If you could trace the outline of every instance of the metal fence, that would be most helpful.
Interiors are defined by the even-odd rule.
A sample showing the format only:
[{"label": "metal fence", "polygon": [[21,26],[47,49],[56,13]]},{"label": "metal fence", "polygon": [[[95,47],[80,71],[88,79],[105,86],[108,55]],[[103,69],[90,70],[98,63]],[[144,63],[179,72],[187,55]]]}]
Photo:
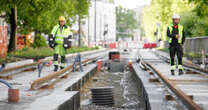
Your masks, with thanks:
[{"label": "metal fence", "polygon": [[185,53],[189,52],[196,53],[202,53],[203,50],[207,55],[208,53],[208,48],[207,50],[208,46],[208,36],[203,36],[205,37],[198,37],[190,38],[186,38],[186,40],[184,46],[184,51]]}]

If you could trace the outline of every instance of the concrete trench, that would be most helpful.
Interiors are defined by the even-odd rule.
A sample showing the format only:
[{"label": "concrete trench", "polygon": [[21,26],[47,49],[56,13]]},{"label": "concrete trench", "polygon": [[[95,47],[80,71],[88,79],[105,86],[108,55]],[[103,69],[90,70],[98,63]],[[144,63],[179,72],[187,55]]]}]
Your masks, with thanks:
[{"label": "concrete trench", "polygon": [[[64,81],[62,80],[60,84],[56,84],[55,88],[56,88],[53,93],[47,96],[44,96],[43,98],[37,99],[40,101],[35,101],[30,108],[32,108],[27,110],[78,110],[80,107],[80,88],[82,88],[87,82],[97,71],[97,65],[93,63],[86,66],[85,67],[83,72],[73,72],[68,75],[68,78],[64,79]],[[54,107],[48,108],[42,106],[47,106],[50,104],[44,103],[38,103],[39,102],[46,102],[43,100],[51,100],[52,102],[55,100],[62,97],[64,97],[63,99],[58,101],[54,103]],[[36,105],[37,102],[40,106],[38,108],[34,106]],[[64,95],[59,95],[61,94],[66,94]]]},{"label": "concrete trench", "polygon": [[[134,72],[136,71],[132,71],[132,72],[127,69],[128,59],[122,59],[121,62],[105,61],[104,63],[108,63],[110,62],[110,69],[107,67],[103,67],[103,71],[96,73],[94,77],[93,76],[91,80],[89,80],[88,84],[82,87],[81,90],[80,94],[81,98],[81,106],[79,110],[106,110],[104,109],[111,110],[148,110],[148,105],[149,107],[148,100],[148,96],[147,96],[144,88],[141,81],[140,80],[138,76],[137,78]],[[96,105],[92,103],[90,88],[101,87],[110,87],[114,87],[113,91],[114,95],[114,105],[112,106],[102,106]]]}]

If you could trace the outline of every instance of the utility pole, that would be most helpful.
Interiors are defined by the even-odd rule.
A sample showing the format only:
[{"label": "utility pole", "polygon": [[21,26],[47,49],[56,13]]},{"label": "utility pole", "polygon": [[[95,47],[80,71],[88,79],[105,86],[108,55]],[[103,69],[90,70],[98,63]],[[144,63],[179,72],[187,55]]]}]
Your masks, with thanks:
[{"label": "utility pole", "polygon": [[102,14],[100,14],[100,20],[99,24],[100,22],[99,31],[99,42],[102,41]]},{"label": "utility pole", "polygon": [[81,47],[81,19],[79,14],[78,19],[79,31],[78,29],[79,37],[78,46]]},{"label": "utility pole", "polygon": [[88,20],[88,46],[90,46],[90,15],[89,13]]},{"label": "utility pole", "polygon": [[95,47],[96,45],[96,0],[95,1],[95,6],[94,7],[95,15],[94,18],[95,16],[94,20],[95,18],[94,23],[94,35]]}]

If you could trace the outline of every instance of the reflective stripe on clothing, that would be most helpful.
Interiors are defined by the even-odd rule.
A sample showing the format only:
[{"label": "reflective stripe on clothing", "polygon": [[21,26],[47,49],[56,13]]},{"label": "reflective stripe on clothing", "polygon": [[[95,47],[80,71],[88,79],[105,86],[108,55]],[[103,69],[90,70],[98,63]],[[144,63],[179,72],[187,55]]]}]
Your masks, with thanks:
[{"label": "reflective stripe on clothing", "polygon": [[68,35],[57,34],[56,37],[68,37]]},{"label": "reflective stripe on clothing", "polygon": [[171,66],[171,70],[175,70],[176,69],[176,65],[172,65],[174,66]]},{"label": "reflective stripe on clothing", "polygon": [[66,63],[59,63],[58,61],[54,61],[53,64],[54,65],[61,66],[59,67],[64,67],[65,68],[66,67]]},{"label": "reflective stripe on clothing", "polygon": [[[180,36],[178,40],[178,43],[181,44],[182,44],[183,30],[183,26],[179,24],[178,25],[178,33]],[[173,24],[172,24],[168,26],[170,33],[172,33],[173,29]],[[168,42],[171,43],[172,43],[172,38],[169,38]]]},{"label": "reflective stripe on clothing", "polygon": [[65,68],[66,67],[66,63],[62,63],[61,62],[60,67],[64,67]]},{"label": "reflective stripe on clothing", "polygon": [[60,25],[59,24],[55,26],[54,27],[52,31],[51,30],[51,35],[52,33],[55,37],[55,42],[58,44],[63,44],[64,42],[63,38],[64,39],[66,37],[67,37],[72,33],[68,27],[66,26],[63,27],[61,31],[60,29]]},{"label": "reflective stripe on clothing", "polygon": [[68,41],[74,41],[74,39],[68,39]]},{"label": "reflective stripe on clothing", "polygon": [[178,69],[184,70],[184,69],[182,65],[178,65]]},{"label": "reflective stripe on clothing", "polygon": [[59,62],[57,61],[53,61],[54,66],[55,65],[59,65]]},{"label": "reflective stripe on clothing", "polygon": [[64,49],[63,44],[57,44],[54,48],[54,54],[57,54],[63,56],[66,54],[66,50]]}]

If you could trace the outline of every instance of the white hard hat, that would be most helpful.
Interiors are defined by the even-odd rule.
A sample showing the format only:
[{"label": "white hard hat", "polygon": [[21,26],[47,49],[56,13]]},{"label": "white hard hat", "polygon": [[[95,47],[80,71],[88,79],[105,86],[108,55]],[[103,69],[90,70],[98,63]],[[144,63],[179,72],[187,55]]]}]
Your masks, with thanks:
[{"label": "white hard hat", "polygon": [[172,17],[172,19],[180,19],[180,16],[178,14],[174,14]]}]

